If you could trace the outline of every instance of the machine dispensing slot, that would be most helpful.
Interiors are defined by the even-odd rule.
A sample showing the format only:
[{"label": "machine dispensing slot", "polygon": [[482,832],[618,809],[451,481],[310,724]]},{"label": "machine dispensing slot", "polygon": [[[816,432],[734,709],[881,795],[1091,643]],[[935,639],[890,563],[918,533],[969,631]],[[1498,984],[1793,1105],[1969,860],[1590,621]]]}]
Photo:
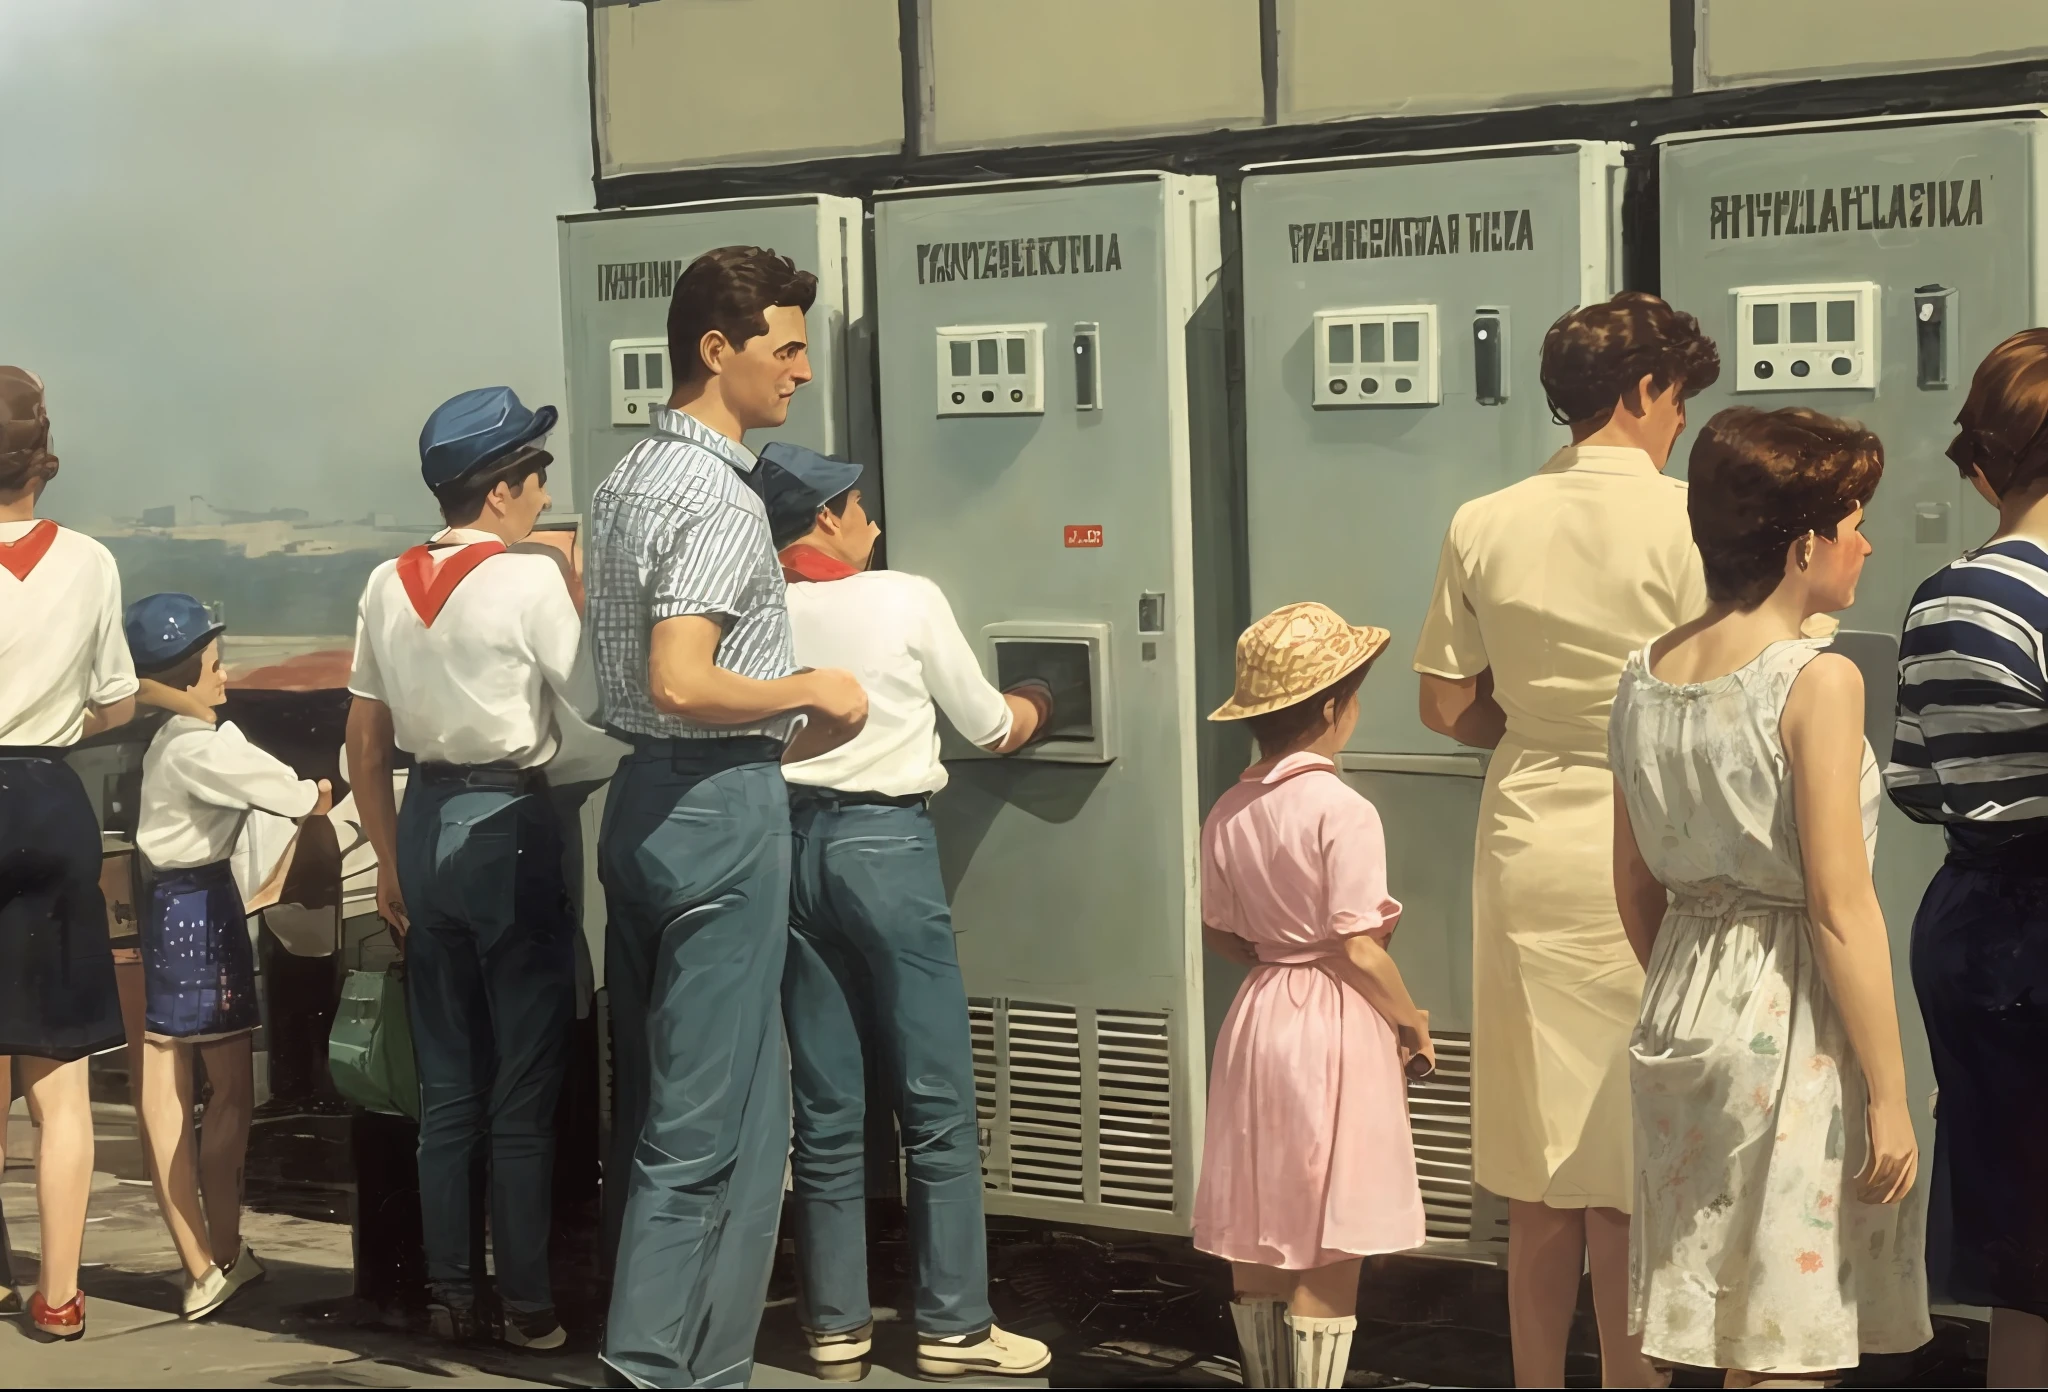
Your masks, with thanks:
[{"label": "machine dispensing slot", "polygon": [[1474,312],[1473,335],[1475,397],[1480,405],[1502,405],[1508,396],[1506,343],[1507,313],[1505,309],[1480,308]]},{"label": "machine dispensing slot", "polygon": [[1077,410],[1101,410],[1099,344],[1099,323],[1076,323],[1074,330],[1075,401]]},{"label": "machine dispensing slot", "polygon": [[997,685],[1004,689],[1030,678],[1042,679],[1053,689],[1054,715],[1046,742],[1089,743],[1097,739],[1088,644],[1076,641],[999,640],[996,645]]},{"label": "machine dispensing slot", "polygon": [[1110,666],[1110,627],[1107,623],[1007,622],[985,626],[986,666],[998,687],[1006,689],[1028,679],[1041,679],[1051,688],[1054,707],[1047,737],[1009,757],[1057,763],[1107,764],[1114,761],[1118,754]]},{"label": "machine dispensing slot", "polygon": [[1914,312],[1917,343],[1917,384],[1923,390],[1944,390],[1950,386],[1947,357],[1951,305],[1955,291],[1936,284],[1918,286],[1915,291]]}]

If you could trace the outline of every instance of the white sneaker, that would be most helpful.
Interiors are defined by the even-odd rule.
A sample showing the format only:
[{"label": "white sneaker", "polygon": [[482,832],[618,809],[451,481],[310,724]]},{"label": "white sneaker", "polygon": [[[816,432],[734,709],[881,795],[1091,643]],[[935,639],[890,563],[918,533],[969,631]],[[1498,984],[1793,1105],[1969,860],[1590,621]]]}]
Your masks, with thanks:
[{"label": "white sneaker", "polygon": [[1051,1361],[1050,1349],[1042,1342],[1014,1334],[992,1325],[982,1337],[965,1342],[951,1342],[943,1338],[919,1335],[917,1367],[921,1374],[936,1377],[998,1376],[1024,1377],[1044,1370]]},{"label": "white sneaker", "polygon": [[267,1275],[267,1268],[245,1243],[236,1258],[225,1271],[213,1266],[196,1282],[188,1282],[183,1301],[182,1316],[185,1320],[194,1321],[204,1318],[217,1310],[244,1287],[262,1279]]}]

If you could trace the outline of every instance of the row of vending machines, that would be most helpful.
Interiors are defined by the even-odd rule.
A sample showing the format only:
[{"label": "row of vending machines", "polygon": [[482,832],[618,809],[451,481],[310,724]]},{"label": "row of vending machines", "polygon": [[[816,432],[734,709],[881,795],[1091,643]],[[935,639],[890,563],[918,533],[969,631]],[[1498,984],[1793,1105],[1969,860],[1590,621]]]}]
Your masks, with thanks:
[{"label": "row of vending machines", "polygon": [[[799,393],[782,437],[881,466],[887,564],[937,580],[996,681],[1041,673],[1066,694],[1054,738],[1013,759],[951,747],[951,787],[933,804],[971,1004],[990,1211],[1124,1230],[1186,1231],[1200,1159],[1208,1048],[1237,980],[1200,952],[1198,834],[1201,814],[1250,758],[1243,740],[1203,719],[1230,691],[1233,639],[1252,615],[1307,598],[1395,631],[1395,651],[1368,682],[1342,771],[1383,813],[1394,893],[1407,905],[1396,956],[1443,1042],[1439,1075],[1412,1095],[1432,1238],[1487,1242],[1498,1210],[1470,1180],[1470,852],[1487,756],[1425,730],[1405,654],[1422,620],[1445,527],[1460,503],[1527,475],[1564,441],[1537,380],[1541,337],[1558,315],[1622,288],[1624,145],[1567,141],[1255,165],[1228,206],[1209,177],[1144,172],[891,190],[862,201],[825,196],[749,199],[564,217],[559,231],[578,503],[633,443],[672,383],[663,330],[673,280],[698,253],[731,242],[775,247],[820,278],[810,329],[816,379]],[[1897,627],[1917,581],[1990,531],[1942,452],[1975,362],[2007,333],[2043,322],[2044,111],[2026,110],[1672,135],[1657,142],[1660,293],[1699,319],[1724,357],[1721,381],[1692,406],[1696,421],[1731,403],[1808,406],[1862,420],[1885,440],[1888,468],[1865,529],[1877,548],[1840,641],[1867,669],[1871,742],[1888,750]],[[1878,863],[1916,1096],[1933,1086],[1905,961],[1907,925],[1942,852],[1938,835],[1885,810]]]}]

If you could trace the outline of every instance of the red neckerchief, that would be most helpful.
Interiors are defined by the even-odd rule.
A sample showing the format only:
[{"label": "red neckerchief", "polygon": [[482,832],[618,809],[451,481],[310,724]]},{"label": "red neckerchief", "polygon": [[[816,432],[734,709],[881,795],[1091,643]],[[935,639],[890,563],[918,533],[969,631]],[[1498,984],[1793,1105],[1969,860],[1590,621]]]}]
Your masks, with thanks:
[{"label": "red neckerchief", "polygon": [[815,548],[801,543],[793,543],[778,554],[786,582],[824,582],[848,578],[861,572]]},{"label": "red neckerchief", "polygon": [[463,544],[435,570],[432,561],[432,549],[427,545],[414,546],[402,554],[397,561],[398,574],[407,594],[425,626],[430,627],[457,586],[481,563],[507,549],[501,540]]},{"label": "red neckerchief", "polygon": [[50,548],[58,532],[57,524],[48,519],[40,519],[21,537],[12,542],[0,543],[0,564],[19,581],[25,581]]}]

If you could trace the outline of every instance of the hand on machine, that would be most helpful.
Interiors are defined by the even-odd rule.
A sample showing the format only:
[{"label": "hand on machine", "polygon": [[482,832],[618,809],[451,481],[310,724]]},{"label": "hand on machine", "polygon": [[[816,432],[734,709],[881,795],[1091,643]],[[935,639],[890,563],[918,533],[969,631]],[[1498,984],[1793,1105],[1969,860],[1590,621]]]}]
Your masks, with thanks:
[{"label": "hand on machine", "polygon": [[1003,742],[998,752],[1012,753],[1043,741],[1051,732],[1056,706],[1052,685],[1041,678],[1033,677],[1022,680],[1002,692],[1011,707],[1013,719],[1011,736]]}]

